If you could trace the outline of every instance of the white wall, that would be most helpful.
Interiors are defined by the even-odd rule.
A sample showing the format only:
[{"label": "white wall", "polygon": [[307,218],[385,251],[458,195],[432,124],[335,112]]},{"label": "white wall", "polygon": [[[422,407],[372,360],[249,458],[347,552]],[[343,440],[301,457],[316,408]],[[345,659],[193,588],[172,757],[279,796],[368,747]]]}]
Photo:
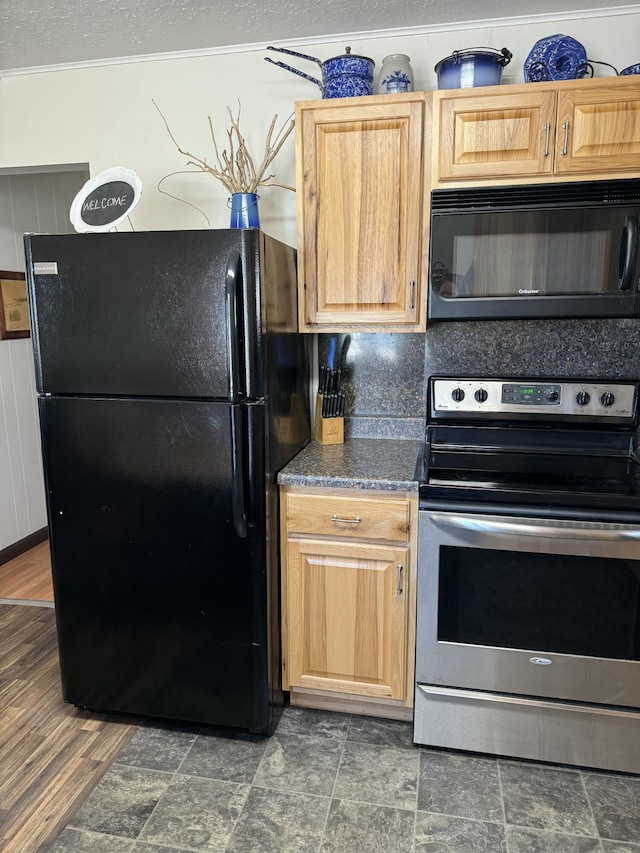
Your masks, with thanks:
[{"label": "white wall", "polygon": [[[239,99],[242,105],[241,125],[251,151],[260,157],[266,132],[275,112],[283,122],[293,111],[295,101],[320,98],[317,86],[263,61],[266,55],[287,61],[291,58],[266,52],[262,46],[211,53],[4,76],[0,81],[0,169],[49,164],[89,162],[92,175],[108,167],[118,165],[136,169],[143,182],[142,200],[130,217],[136,230],[210,227],[202,216],[190,207],[160,194],[155,186],[164,175],[186,168],[186,158],[176,150],[151,100],[156,100],[181,146],[200,157],[214,158],[207,117],[211,115],[219,140],[223,145],[228,124],[226,105],[235,111]],[[530,18],[455,29],[443,27],[321,42],[317,39],[288,46],[324,60],[343,53],[348,43],[354,52],[374,58],[378,70],[385,55],[398,52],[409,54],[414,71],[416,90],[437,88],[434,65],[454,50],[480,46],[511,49],[514,57],[503,76],[503,83],[522,82],[522,65],[536,40],[557,33],[569,34],[583,43],[590,59],[611,63],[620,69],[640,61],[640,5],[606,12]],[[0,391],[4,413],[0,422],[0,549],[43,524],[43,502],[39,494],[31,501],[27,481],[39,466],[38,447],[33,431],[33,393],[29,341],[0,342],[5,355],[0,362]],[[204,210],[214,228],[229,226],[226,191],[210,176],[197,173],[172,177],[164,187]],[[260,216],[263,230],[295,246],[295,193],[279,188],[261,189]],[[277,180],[294,185],[294,140],[291,136],[274,164]],[[19,241],[14,240],[13,256],[2,217],[6,201],[0,194],[0,245],[5,253],[3,264],[22,270]],[[314,75],[320,70],[312,63],[292,59],[290,63]],[[609,76],[612,72],[596,66],[596,76]],[[23,230],[39,230],[29,221]],[[25,429],[24,417],[32,423]]]},{"label": "white wall", "polygon": [[[31,339],[0,340],[0,551],[47,526]],[[86,179],[86,172],[73,169],[52,173],[16,174],[0,175],[0,270],[25,271],[22,236],[25,231],[43,231],[58,233],[73,230],[68,217],[69,204]]]},{"label": "white wall", "polygon": [[[79,68],[3,77],[0,82],[0,166],[20,166],[36,163],[89,162],[92,174],[115,164],[135,169],[143,179],[143,198],[131,218],[135,229],[207,228],[207,223],[196,211],[157,192],[156,184],[166,173],[185,168],[186,159],[175,149],[151,100],[156,99],[181,146],[200,156],[214,157],[206,116],[211,115],[221,140],[227,127],[226,104],[235,109],[238,99],[242,105],[242,125],[251,151],[261,152],[265,134],[274,112],[284,119],[293,111],[294,101],[319,98],[318,87],[264,61],[265,55],[289,60],[258,47],[244,51]],[[545,19],[537,17],[483,27],[389,34],[383,37],[351,38],[335,42],[298,44],[293,47],[324,59],[343,53],[347,43],[354,52],[372,57],[378,70],[385,55],[394,52],[408,53],[415,71],[415,89],[436,88],[435,63],[457,49],[476,46],[507,47],[515,54],[503,80],[522,82],[522,65],[534,43],[540,38],[563,31],[583,42],[591,59],[612,63],[620,69],[640,61],[640,5],[630,12]],[[214,179],[202,173],[171,178],[164,187],[205,209],[213,227],[228,227],[227,194]],[[295,194],[277,187],[261,190],[261,226],[273,236],[295,243]],[[274,164],[279,181],[294,183],[294,144],[292,136]],[[292,59],[292,63],[314,75],[319,69],[312,63]],[[607,76],[612,72],[601,68],[596,75]]]}]

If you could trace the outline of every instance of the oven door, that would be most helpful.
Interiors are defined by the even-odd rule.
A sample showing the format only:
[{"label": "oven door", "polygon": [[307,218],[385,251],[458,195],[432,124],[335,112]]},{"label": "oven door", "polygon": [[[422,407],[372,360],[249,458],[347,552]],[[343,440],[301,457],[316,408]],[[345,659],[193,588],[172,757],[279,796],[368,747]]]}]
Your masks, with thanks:
[{"label": "oven door", "polygon": [[424,509],[420,509],[419,536],[416,680],[420,684],[638,708],[640,704],[640,525],[475,514]]}]

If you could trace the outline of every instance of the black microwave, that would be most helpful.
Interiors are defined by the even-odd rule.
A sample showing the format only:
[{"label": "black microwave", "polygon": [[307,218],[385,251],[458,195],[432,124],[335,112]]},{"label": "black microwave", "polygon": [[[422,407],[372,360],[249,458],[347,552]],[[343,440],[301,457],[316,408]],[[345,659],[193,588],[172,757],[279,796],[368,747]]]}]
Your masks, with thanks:
[{"label": "black microwave", "polygon": [[430,266],[428,311],[430,320],[602,317],[631,317],[640,315],[638,236],[640,209],[640,179],[435,190],[431,193]]}]

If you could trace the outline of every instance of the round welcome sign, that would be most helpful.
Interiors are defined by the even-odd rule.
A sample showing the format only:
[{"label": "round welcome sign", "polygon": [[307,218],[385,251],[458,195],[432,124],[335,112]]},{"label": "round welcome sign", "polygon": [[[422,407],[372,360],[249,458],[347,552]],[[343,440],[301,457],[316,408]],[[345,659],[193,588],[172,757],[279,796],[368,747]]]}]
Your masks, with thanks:
[{"label": "round welcome sign", "polygon": [[126,218],[139,201],[142,190],[142,182],[135,171],[121,167],[113,167],[102,172],[87,182],[73,200],[70,210],[70,220],[77,232],[106,232]]}]

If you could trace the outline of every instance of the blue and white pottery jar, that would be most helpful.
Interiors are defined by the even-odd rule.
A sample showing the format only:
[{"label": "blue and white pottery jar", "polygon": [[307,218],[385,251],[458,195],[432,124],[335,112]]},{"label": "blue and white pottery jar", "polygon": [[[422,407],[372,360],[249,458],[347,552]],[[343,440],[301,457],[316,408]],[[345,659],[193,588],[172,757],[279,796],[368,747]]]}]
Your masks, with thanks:
[{"label": "blue and white pottery jar", "polygon": [[377,90],[377,94],[393,94],[413,91],[413,72],[410,62],[409,56],[402,54],[394,54],[384,57],[378,79]]}]

